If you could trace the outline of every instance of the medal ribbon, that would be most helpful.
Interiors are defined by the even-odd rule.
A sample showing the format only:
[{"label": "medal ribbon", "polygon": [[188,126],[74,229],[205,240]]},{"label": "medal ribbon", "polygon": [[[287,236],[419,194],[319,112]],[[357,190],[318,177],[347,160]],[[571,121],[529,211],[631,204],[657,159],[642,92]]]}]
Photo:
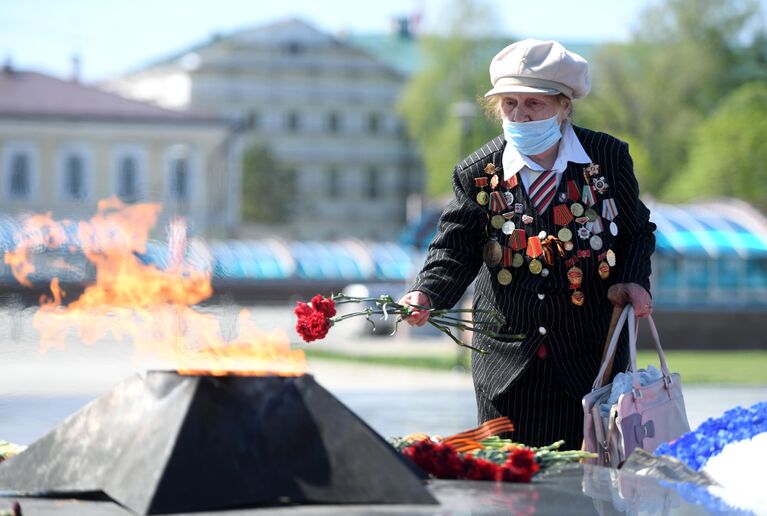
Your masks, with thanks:
[{"label": "medal ribbon", "polygon": [[591,222],[586,225],[592,234],[598,234],[604,232],[604,227],[601,216],[597,216],[595,220]]},{"label": "medal ribbon", "polygon": [[488,185],[488,178],[486,177],[476,177],[478,178],[474,178],[475,186],[481,188],[482,188]]},{"label": "medal ribbon", "polygon": [[567,185],[568,191],[568,196],[571,201],[579,201],[581,197],[580,193],[574,180],[570,180]]},{"label": "medal ribbon", "polygon": [[567,205],[563,204],[559,204],[554,207],[553,210],[554,223],[559,226],[566,226],[573,220],[573,216],[570,210]]},{"label": "medal ribbon", "polygon": [[510,267],[512,264],[513,258],[512,249],[509,247],[504,247],[503,250],[502,262],[502,266],[505,268]]},{"label": "medal ribbon", "polygon": [[503,193],[498,191],[493,191],[490,195],[490,210],[494,212],[500,212],[504,210],[507,206]]},{"label": "medal ribbon", "polygon": [[533,236],[528,238],[527,243],[527,256],[532,258],[536,258],[541,255],[543,251],[541,239],[537,236]]},{"label": "medal ribbon", "polygon": [[524,229],[514,229],[511,234],[509,238],[508,245],[511,249],[516,250],[524,249],[527,244],[526,234]]},{"label": "medal ribbon", "polygon": [[582,202],[589,206],[593,206],[596,202],[595,195],[593,190],[591,186],[586,183],[583,188]]},{"label": "medal ribbon", "polygon": [[618,214],[618,213],[615,201],[613,198],[607,198],[603,200],[602,215],[605,218],[612,221]]}]

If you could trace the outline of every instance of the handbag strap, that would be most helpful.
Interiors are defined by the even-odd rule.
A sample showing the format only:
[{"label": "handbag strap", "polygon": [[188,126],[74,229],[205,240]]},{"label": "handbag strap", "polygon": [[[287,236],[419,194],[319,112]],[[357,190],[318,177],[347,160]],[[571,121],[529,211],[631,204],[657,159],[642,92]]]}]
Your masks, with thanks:
[{"label": "handbag strap", "polygon": [[[636,345],[638,330],[637,319],[634,315],[633,307],[630,307],[630,314],[628,319],[629,329],[629,339],[631,366],[633,373],[633,385],[635,392],[638,392],[640,387],[636,354]],[[658,331],[650,314],[647,319],[659,359],[661,372],[667,384],[671,384],[671,374],[666,361],[664,353],[661,346]]]},{"label": "handbag strap", "polygon": [[614,356],[612,357],[608,357],[609,344],[616,329],[617,324],[623,310],[623,307],[615,305],[613,308],[612,316],[609,325],[602,356],[601,363],[606,364],[605,369],[603,374],[597,377],[595,384],[597,388],[605,385],[611,374],[612,370]]},{"label": "handbag strap", "polygon": [[[608,371],[612,366],[620,334],[626,321],[628,320],[629,345],[631,369],[633,373],[633,381],[635,389],[639,390],[639,381],[636,354],[637,326],[633,306],[628,302],[623,308],[618,318],[608,344],[604,353],[601,368],[592,386],[592,391],[602,386]],[[665,356],[661,346],[657,329],[651,316],[647,318],[658,355],[662,374],[670,382],[671,378]],[[616,312],[614,309],[614,316]]]}]

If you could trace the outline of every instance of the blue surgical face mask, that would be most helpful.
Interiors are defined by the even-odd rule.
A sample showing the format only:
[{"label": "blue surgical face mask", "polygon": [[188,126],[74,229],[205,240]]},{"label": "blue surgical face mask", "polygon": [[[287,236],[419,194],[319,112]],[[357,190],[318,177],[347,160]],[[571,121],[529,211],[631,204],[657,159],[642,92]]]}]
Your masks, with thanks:
[{"label": "blue surgical face mask", "polygon": [[536,155],[541,153],[548,149],[558,142],[561,138],[560,126],[557,114],[551,118],[537,121],[519,122],[513,122],[504,118],[503,123],[503,130],[506,141],[515,147],[518,152],[525,155]]}]

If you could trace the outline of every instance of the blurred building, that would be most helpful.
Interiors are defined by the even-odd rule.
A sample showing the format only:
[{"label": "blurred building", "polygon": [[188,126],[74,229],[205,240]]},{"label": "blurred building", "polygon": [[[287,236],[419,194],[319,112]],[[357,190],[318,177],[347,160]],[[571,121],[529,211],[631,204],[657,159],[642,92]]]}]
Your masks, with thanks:
[{"label": "blurred building", "polygon": [[[279,207],[281,224],[273,229],[287,236],[305,239],[331,239],[348,236],[377,239],[394,239],[406,221],[408,197],[421,195],[423,175],[413,146],[405,135],[403,124],[393,110],[408,73],[346,39],[337,39],[300,20],[291,19],[215,37],[207,42],[105,83],[104,87],[129,97],[154,102],[165,107],[213,112],[240,120],[246,147],[256,144],[264,145],[287,171],[283,187],[243,202],[258,203],[275,194],[290,193]],[[404,33],[391,38],[407,38]]]},{"label": "blurred building", "polygon": [[238,195],[239,173],[235,137],[230,124],[220,117],[175,111],[125,98],[79,83],[77,79],[63,80],[38,73],[15,70],[7,64],[0,73],[0,213],[13,216],[23,213],[53,212],[56,218],[88,218],[95,212],[98,200],[115,195],[127,203],[146,201],[163,202],[163,220],[180,215],[188,219],[191,232],[204,235],[228,235],[239,225]]}]

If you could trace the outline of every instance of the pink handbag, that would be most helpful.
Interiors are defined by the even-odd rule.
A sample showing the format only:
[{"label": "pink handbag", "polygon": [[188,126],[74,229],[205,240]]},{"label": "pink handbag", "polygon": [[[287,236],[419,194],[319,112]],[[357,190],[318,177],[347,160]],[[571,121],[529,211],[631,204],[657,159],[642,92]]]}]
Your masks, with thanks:
[{"label": "pink handbag", "polygon": [[[652,452],[661,444],[675,439],[690,430],[685,408],[680,374],[670,373],[652,317],[647,318],[659,358],[662,377],[646,385],[640,385],[636,357],[637,326],[633,308],[629,303],[623,310],[604,354],[601,368],[590,393],[583,397],[582,402],[584,413],[584,449],[598,454],[598,458],[586,462],[614,467],[618,467],[636,447]],[[599,405],[608,401],[613,384],[601,385],[606,371],[612,364],[621,330],[628,319],[628,328],[630,357],[633,382],[631,390],[620,395],[616,403],[610,406],[609,415],[603,417]]]}]

